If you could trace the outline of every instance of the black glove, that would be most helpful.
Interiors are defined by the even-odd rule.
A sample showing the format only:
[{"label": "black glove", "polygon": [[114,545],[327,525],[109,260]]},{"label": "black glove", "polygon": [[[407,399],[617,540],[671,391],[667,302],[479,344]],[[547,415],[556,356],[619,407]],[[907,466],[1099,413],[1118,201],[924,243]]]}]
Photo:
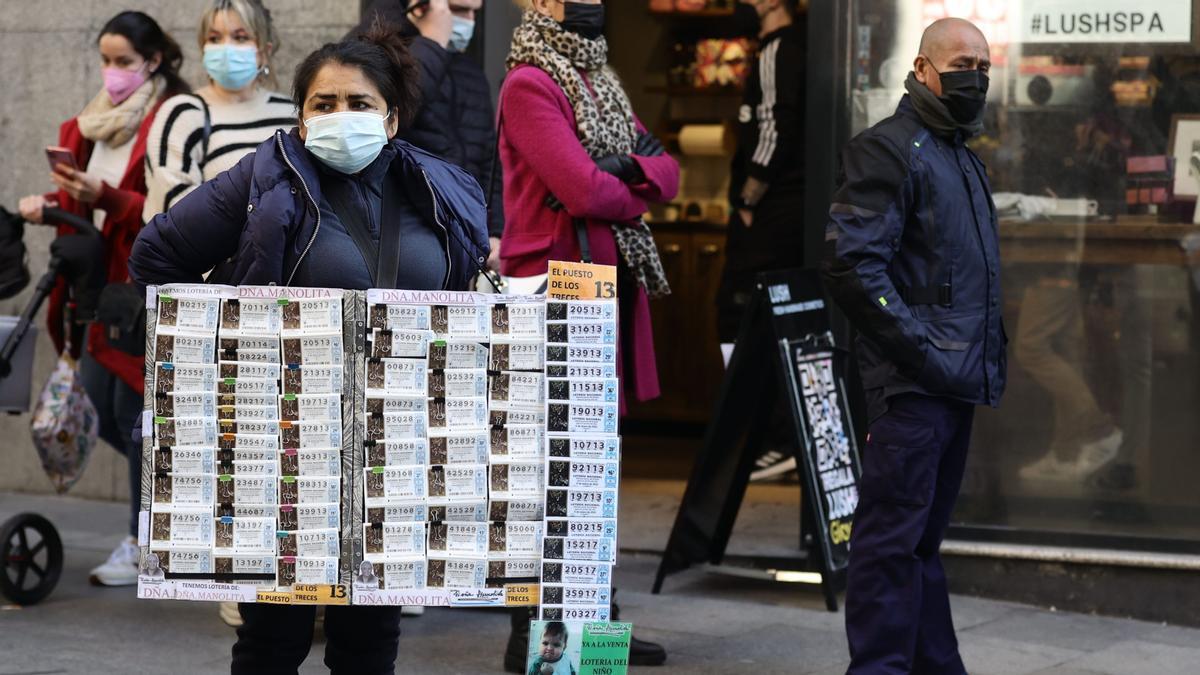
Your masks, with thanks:
[{"label": "black glove", "polygon": [[565,207],[557,197],[552,194],[548,194],[544,201],[544,205],[551,210],[555,212],[562,211]]},{"label": "black glove", "polygon": [[103,241],[98,236],[73,234],[58,237],[50,245],[51,257],[60,259],[59,273],[69,282],[77,306],[76,319],[82,321],[91,320],[94,314],[99,294],[107,279],[105,266]]},{"label": "black glove", "polygon": [[635,143],[633,154],[648,157],[654,157],[666,154],[666,150],[658,139],[652,134],[647,131],[639,135]]},{"label": "black glove", "polygon": [[614,154],[596,159],[595,163],[599,169],[616,177],[626,184],[637,184],[645,181],[645,176],[637,162],[629,155]]}]

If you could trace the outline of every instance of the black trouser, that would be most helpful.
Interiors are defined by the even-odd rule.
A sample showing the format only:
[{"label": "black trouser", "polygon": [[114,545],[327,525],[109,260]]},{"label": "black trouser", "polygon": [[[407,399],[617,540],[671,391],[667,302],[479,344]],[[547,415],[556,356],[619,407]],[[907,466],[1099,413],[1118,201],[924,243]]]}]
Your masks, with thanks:
[{"label": "black trouser", "polygon": [[[238,639],[232,650],[232,675],[294,675],[309,653],[312,641],[316,607],[241,603],[239,607],[244,623],[237,631]],[[400,607],[352,607],[328,606],[325,612],[324,632],[326,636],[325,663],[333,675],[392,675],[398,651],[400,628]]]}]

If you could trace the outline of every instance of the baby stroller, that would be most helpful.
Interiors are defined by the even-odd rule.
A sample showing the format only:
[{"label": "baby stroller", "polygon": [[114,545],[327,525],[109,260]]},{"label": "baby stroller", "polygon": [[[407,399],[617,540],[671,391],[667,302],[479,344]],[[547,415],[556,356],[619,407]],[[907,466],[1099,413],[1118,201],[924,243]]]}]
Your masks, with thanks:
[{"label": "baby stroller", "polygon": [[[0,525],[0,595],[19,605],[34,605],[49,595],[59,580],[63,565],[63,547],[58,533],[50,521],[39,514],[26,512],[15,515]],[[60,274],[70,275],[72,262],[53,252],[47,269],[40,279],[31,298],[19,317],[0,317],[0,401],[0,411],[16,414],[29,411],[30,385],[36,329],[31,328],[34,317],[53,289]],[[0,298],[14,297],[30,282],[22,240],[24,220],[0,207]],[[44,220],[51,225],[67,225],[81,235],[98,238],[98,232],[90,222],[66,211],[48,208],[44,212]]]}]

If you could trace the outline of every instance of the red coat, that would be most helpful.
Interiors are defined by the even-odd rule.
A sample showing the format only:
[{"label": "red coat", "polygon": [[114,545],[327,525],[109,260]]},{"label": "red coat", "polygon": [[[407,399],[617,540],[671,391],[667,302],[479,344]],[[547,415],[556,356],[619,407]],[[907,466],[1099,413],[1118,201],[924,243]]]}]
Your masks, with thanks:
[{"label": "red coat", "polygon": [[[161,99],[148,113],[139,128],[125,172],[118,186],[113,187],[106,184],[94,205],[80,204],[63,191],[46,193],[45,197],[58,203],[59,207],[89,220],[93,219],[93,206],[106,212],[102,235],[105,245],[105,262],[109,284],[129,281],[127,263],[133,243],[142,226],[142,212],[146,191],[144,165],[147,138],[155,115],[161,104]],[[101,324],[94,323],[88,327],[87,340],[88,351],[95,360],[139,393],[143,392],[144,378],[144,358],[128,354],[108,346]],[[58,144],[72,152],[79,166],[85,168],[89,162],[94,143],[81,135],[77,120],[73,118],[61,124]],[[50,297],[47,315],[48,330],[57,350],[61,353],[64,343],[62,332],[63,312],[68,284],[60,277]],[[73,233],[72,228],[59,226],[58,235]]]},{"label": "red coat", "polygon": [[[598,169],[578,139],[574,110],[562,89],[541,69],[524,64],[509,72],[500,94],[501,126],[499,136],[499,152],[503,167],[505,226],[501,247],[501,268],[503,275],[522,277],[545,274],[549,260],[579,260],[581,256],[572,219],[578,217],[586,218],[592,262],[616,266],[619,256],[610,223],[633,221],[647,211],[647,203],[673,200],[679,185],[679,165],[671,156],[635,157],[646,177],[646,182],[631,186]],[[655,358],[648,297],[640,287],[634,294],[621,298],[621,345],[629,351],[618,360],[633,367],[634,373],[622,372],[623,383],[638,401],[652,399],[660,394]],[[557,213],[543,205],[547,195],[552,193],[565,207]]]}]

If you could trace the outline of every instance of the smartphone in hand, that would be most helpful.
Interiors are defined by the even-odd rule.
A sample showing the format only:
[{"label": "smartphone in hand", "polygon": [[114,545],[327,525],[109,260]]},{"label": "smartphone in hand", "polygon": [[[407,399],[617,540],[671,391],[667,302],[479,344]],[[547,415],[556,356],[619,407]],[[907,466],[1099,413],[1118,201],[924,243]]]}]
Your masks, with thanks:
[{"label": "smartphone in hand", "polygon": [[57,146],[46,146],[46,153],[49,164],[52,171],[59,165],[65,165],[75,170],[78,170],[78,166],[72,153],[69,149]]}]

